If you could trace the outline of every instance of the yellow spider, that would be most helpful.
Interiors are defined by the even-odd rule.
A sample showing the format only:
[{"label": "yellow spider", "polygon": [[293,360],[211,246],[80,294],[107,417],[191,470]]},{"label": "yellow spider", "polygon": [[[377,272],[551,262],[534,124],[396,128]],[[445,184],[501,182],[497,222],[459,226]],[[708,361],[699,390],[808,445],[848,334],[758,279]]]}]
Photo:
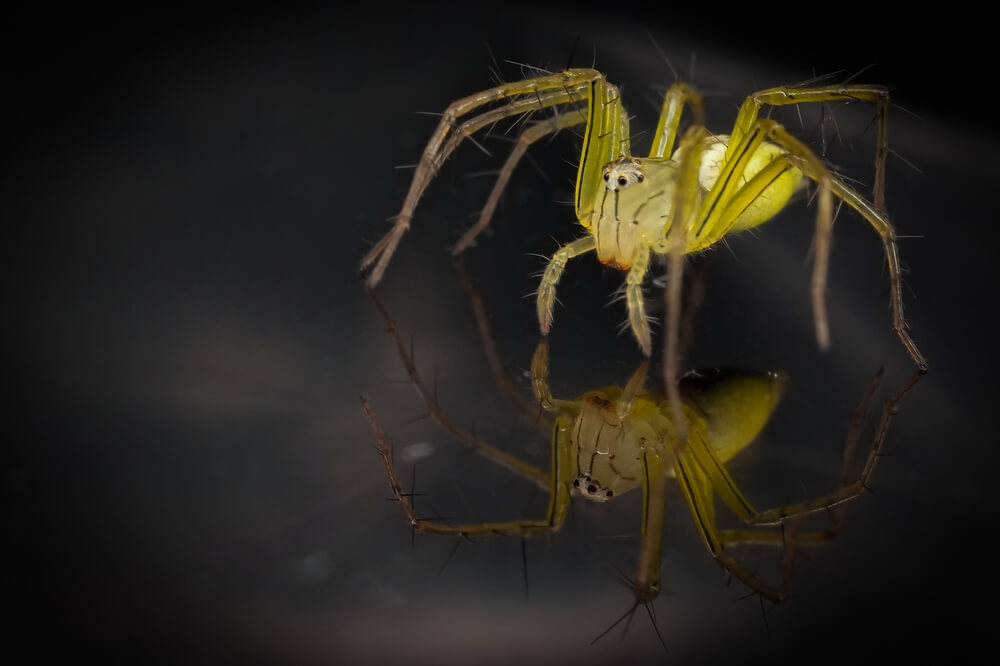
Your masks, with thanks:
[{"label": "yellow spider", "polygon": [[[425,385],[388,310],[372,293],[372,297],[386,323],[413,384],[436,420],[475,452],[534,483],[549,493],[548,510],[542,518],[451,525],[418,516],[399,482],[389,442],[378,423],[368,398],[361,399],[394,496],[414,529],[425,533],[464,536],[497,534],[530,537],[559,531],[568,513],[573,493],[598,502],[609,501],[637,487],[643,490],[640,549],[636,575],[632,583],[635,601],[630,611],[653,600],[659,593],[666,485],[668,477],[676,477],[691,514],[709,552],[722,569],[771,602],[784,601],[796,546],[824,543],[834,536],[836,531],[800,533],[796,522],[790,530],[774,528],[810,513],[835,507],[861,494],[872,473],[899,400],[922,376],[918,372],[886,404],[868,457],[859,476],[852,483],[849,476],[862,416],[882,376],[879,371],[855,412],[845,448],[841,487],[829,495],[765,511],[755,510],[727,470],[726,464],[754,440],[772,415],[786,382],[783,373],[706,370],[686,374],[678,384],[687,435],[682,438],[669,400],[645,391],[648,361],[644,359],[624,387],[608,386],[566,401],[552,396],[548,381],[548,346],[545,338],[538,344],[530,368],[536,404],[556,415],[551,433],[551,468],[547,471],[497,448],[455,423],[438,404],[434,392]],[[730,547],[739,544],[785,546],[780,585],[764,583],[731,554]],[[748,525],[743,529],[719,529],[716,519],[715,494],[732,513]]]},{"label": "yellow spider", "polygon": [[[729,135],[710,134],[702,123],[702,97],[688,85],[676,82],[666,93],[648,157],[637,157],[631,154],[628,115],[621,101],[620,90],[595,69],[569,69],[498,86],[455,101],[446,109],[417,166],[407,196],[392,228],[361,261],[370,287],[377,285],[413,216],[420,197],[447,158],[464,139],[507,118],[524,117],[547,108],[556,113],[525,128],[505,164],[478,221],[460,240],[452,252],[459,255],[487,225],[518,161],[532,143],[561,129],[583,125],[583,145],[577,174],[574,200],[576,217],[589,234],[559,248],[551,257],[537,292],[537,314],[543,335],[551,329],[556,287],[570,258],[595,250],[600,261],[627,271],[625,291],[629,324],[644,354],[651,353],[651,337],[641,288],[653,253],[669,257],[666,369],[669,387],[677,375],[676,337],[678,333],[683,254],[705,250],[733,232],[749,229],[768,221],[784,208],[805,177],[818,183],[818,208],[814,267],[811,286],[816,333],[820,348],[828,348],[829,336],[824,299],[833,217],[834,195],[866,219],[883,240],[888,269],[893,328],[920,372],[928,365],[907,331],[903,312],[901,270],[894,228],[885,215],[884,191],[889,93],[882,86],[858,84],[771,88],[748,96]],[[838,100],[862,100],[875,102],[878,126],[873,201],[866,200],[834,173],[806,146],[773,120],[758,117],[763,106],[826,102]],[[684,105],[694,110],[695,121],[674,149]]]}]

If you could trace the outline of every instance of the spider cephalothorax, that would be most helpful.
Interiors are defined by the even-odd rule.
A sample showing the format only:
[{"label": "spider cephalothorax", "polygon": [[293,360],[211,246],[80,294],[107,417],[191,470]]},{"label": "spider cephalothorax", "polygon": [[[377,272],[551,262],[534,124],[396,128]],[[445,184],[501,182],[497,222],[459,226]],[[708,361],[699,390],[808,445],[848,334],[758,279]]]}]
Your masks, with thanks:
[{"label": "spider cephalothorax", "polygon": [[580,474],[574,479],[573,484],[574,487],[580,495],[594,501],[603,502],[612,499],[615,494],[613,490],[606,487],[596,480],[591,478],[589,474]]}]

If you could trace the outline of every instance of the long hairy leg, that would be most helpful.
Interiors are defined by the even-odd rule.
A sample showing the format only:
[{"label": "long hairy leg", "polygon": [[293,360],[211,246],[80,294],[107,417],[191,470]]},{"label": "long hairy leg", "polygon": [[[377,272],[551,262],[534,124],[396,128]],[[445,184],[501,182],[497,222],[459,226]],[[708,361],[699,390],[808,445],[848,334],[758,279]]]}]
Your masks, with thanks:
[{"label": "long hairy leg", "polygon": [[536,307],[540,328],[543,334],[547,335],[551,328],[553,317],[553,309],[555,301],[555,289],[565,269],[566,263],[574,257],[593,250],[595,246],[595,238],[591,235],[587,235],[562,247],[553,254],[544,272],[538,291]]},{"label": "long hairy leg", "polygon": [[680,359],[679,338],[680,334],[683,264],[690,221],[700,198],[699,169],[707,131],[703,126],[695,125],[687,130],[680,144],[682,156],[677,172],[673,204],[665,238],[655,249],[666,249],[668,256],[668,281],[666,293],[667,320],[666,325],[666,344],[663,362],[663,375],[668,398],[671,404],[673,421],[678,429],[678,438],[682,446],[687,438],[687,424],[681,408],[681,398],[678,386]]},{"label": "long hairy leg", "polygon": [[885,252],[890,284],[890,300],[893,329],[920,372],[927,372],[928,363],[908,333],[903,309],[902,290],[902,272],[895,229],[878,206],[864,199],[839,178],[832,174],[815,154],[779,124],[773,121],[759,120],[759,124],[770,140],[780,145],[788,151],[789,157],[805,175],[820,185],[819,208],[817,216],[816,253],[812,283],[814,311],[817,317],[817,332],[820,333],[820,322],[828,344],[829,337],[825,313],[824,291],[828,268],[832,223],[832,196],[839,198],[863,217],[879,235]]},{"label": "long hairy leg", "polygon": [[[389,232],[366,254],[361,263],[361,271],[370,271],[367,278],[369,286],[373,287],[378,284],[402,236],[408,229],[419,199],[444,162],[456,148],[460,142],[482,128],[504,119],[559,105],[587,101],[594,80],[603,80],[603,75],[595,70],[573,69],[559,73],[502,85],[469,96],[448,105],[417,166],[402,208]],[[462,121],[462,117],[492,103],[502,101],[507,103]]]},{"label": "long hairy leg", "polygon": [[[754,93],[747,97],[740,109],[731,137],[734,141],[738,141],[742,135],[750,131],[764,105],[779,106],[854,100],[874,102],[876,106],[877,132],[874,168],[873,200],[875,208],[881,212],[885,212],[885,193],[886,163],[889,151],[888,140],[888,125],[889,91],[884,86],[859,84],[836,85],[801,87],[777,87]],[[727,160],[732,156],[727,151]]]}]

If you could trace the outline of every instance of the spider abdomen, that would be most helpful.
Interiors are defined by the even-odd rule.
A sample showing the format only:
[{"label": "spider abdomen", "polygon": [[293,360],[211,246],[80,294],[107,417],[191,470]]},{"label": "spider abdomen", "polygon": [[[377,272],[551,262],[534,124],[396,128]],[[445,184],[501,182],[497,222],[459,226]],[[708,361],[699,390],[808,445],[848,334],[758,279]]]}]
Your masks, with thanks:
[{"label": "spider abdomen", "polygon": [[[781,160],[788,165],[780,174],[761,183],[762,189],[745,205],[742,198],[734,200],[729,206],[739,206],[726,214],[736,216],[726,231],[740,231],[757,226],[771,219],[786,206],[793,195],[803,183],[802,173],[785,160],[786,150],[776,144],[765,142],[760,144],[750,157],[746,168],[740,177],[739,187],[744,188],[766,167],[776,160]],[[703,193],[709,191],[717,182],[725,167],[727,150],[729,146],[729,135],[714,135],[706,137],[699,170],[699,182]],[[695,251],[705,248],[706,244],[699,243],[687,251]],[[674,161],[679,160],[681,150],[674,153]],[[729,159],[737,159],[736,154]],[[748,192],[754,188],[746,188]]]}]

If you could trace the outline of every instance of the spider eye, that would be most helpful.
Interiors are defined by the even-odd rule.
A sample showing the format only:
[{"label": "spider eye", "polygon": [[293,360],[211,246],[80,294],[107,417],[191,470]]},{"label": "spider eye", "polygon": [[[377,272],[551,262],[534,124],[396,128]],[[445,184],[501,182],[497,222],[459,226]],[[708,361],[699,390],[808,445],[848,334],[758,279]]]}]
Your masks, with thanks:
[{"label": "spider eye", "polygon": [[603,179],[606,181],[608,181],[610,177],[610,174],[606,172],[603,175]]},{"label": "spider eye", "polygon": [[589,493],[593,494],[597,491],[597,487],[593,484],[592,484],[587,487],[588,494]]},{"label": "spider eye", "polygon": [[614,493],[614,491],[609,489],[606,494],[606,497],[609,499],[613,497]]},{"label": "spider eye", "polygon": [[624,187],[628,183],[627,178],[623,176],[619,176],[618,181],[619,185]]},{"label": "spider eye", "polygon": [[574,479],[573,486],[574,484],[574,487],[578,488],[580,487],[580,483],[579,479]]},{"label": "spider eye", "polygon": [[640,173],[637,176],[637,182],[643,182],[644,178],[644,174]]}]

